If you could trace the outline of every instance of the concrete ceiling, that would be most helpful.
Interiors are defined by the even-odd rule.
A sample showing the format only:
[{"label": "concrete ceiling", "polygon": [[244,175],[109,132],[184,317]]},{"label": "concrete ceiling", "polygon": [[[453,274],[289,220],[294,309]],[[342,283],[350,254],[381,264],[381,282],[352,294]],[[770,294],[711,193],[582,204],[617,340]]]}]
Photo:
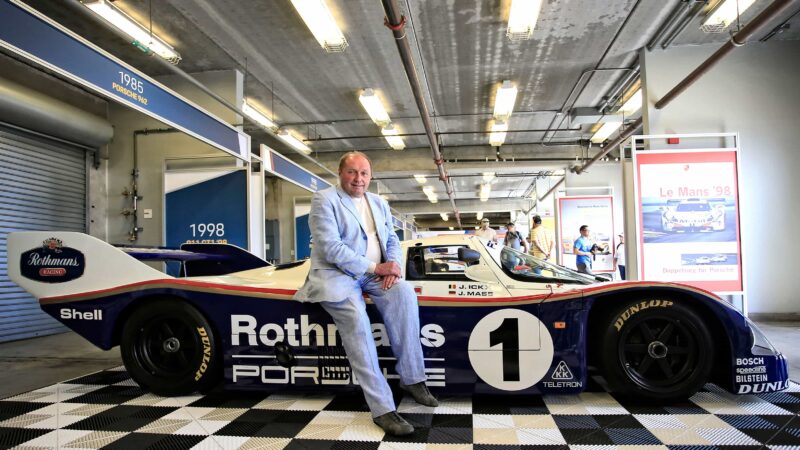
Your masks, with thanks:
[{"label": "concrete ceiling", "polygon": [[[545,0],[532,39],[513,43],[505,36],[510,0],[397,0],[407,22],[406,31],[448,172],[453,178],[458,210],[475,211],[482,171],[495,171],[490,209],[501,211],[516,208],[520,197],[534,195],[534,180],[561,175],[577,158],[590,157],[597,151],[588,147],[591,124],[572,124],[556,113],[563,107],[597,108],[625,73],[621,70],[604,70],[578,80],[589,69],[629,68],[637,64],[638,54],[682,0]],[[275,121],[305,136],[318,159],[334,171],[340,153],[354,149],[366,151],[373,160],[377,188],[399,212],[415,212],[420,225],[433,212],[450,210],[444,194],[437,205],[429,204],[412,174],[425,174],[441,194],[445,187],[436,180],[430,148],[392,33],[383,24],[385,14],[380,0],[325,0],[350,44],[343,53],[327,53],[322,50],[288,0],[115,0],[115,5],[146,25],[152,20],[152,30],[176,48],[183,59],[178,67],[189,73],[226,69],[246,71],[245,95],[273,113]],[[153,77],[169,73],[165,68],[91,20],[58,2],[50,0],[23,0],[35,8]],[[503,79],[513,80],[519,90],[506,142],[498,151],[488,145],[488,131],[497,88]],[[357,100],[359,91],[367,86],[376,89],[406,144],[406,150],[392,152]],[[693,45],[725,42],[729,34],[706,34],[699,30],[708,6],[686,26],[670,45]],[[773,39],[800,40],[800,15],[794,16]],[[290,151],[271,136],[246,124],[255,144],[262,142],[292,156]],[[744,25],[773,0],[759,0],[741,17]],[[788,19],[797,7],[765,28],[772,29]],[[542,146],[547,128],[553,131]],[[319,169],[295,159],[319,174]]]}]

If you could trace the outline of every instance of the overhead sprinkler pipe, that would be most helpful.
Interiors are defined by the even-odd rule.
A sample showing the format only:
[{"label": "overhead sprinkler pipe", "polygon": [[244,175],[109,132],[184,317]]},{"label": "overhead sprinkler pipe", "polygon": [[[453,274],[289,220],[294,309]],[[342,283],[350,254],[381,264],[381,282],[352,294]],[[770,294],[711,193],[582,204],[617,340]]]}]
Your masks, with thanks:
[{"label": "overhead sprinkler pipe", "polygon": [[417,105],[424,128],[430,144],[433,159],[439,174],[439,178],[444,184],[458,226],[462,227],[460,215],[455,203],[455,195],[445,167],[427,105],[424,99],[422,88],[412,56],[410,45],[407,38],[405,17],[400,15],[396,0],[382,0],[386,16],[384,24],[392,31],[415,101]]}]

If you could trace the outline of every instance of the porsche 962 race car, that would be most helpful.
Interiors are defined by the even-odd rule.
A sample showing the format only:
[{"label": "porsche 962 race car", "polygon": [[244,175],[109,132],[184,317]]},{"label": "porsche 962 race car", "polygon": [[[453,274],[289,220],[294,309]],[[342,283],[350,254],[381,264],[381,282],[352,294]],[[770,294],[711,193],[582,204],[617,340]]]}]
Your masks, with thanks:
[{"label": "porsche 962 race car", "polygon": [[671,201],[669,205],[663,209],[661,220],[662,231],[667,232],[721,231],[725,231],[725,208],[724,203],[711,204],[705,199],[691,198],[674,202]]},{"label": "porsche 962 race car", "polygon": [[[421,324],[420,339],[426,361],[429,386],[441,394],[528,394],[579,393],[586,387],[590,367],[598,369],[612,391],[641,399],[668,400],[688,397],[710,380],[737,394],[773,392],[789,387],[786,360],[751,322],[714,294],[679,284],[648,282],[605,282],[472,236],[445,236],[402,242],[404,276],[418,294]],[[211,389],[223,378],[227,387],[238,389],[312,389],[337,390],[356,386],[333,321],[319,304],[291,300],[309,272],[308,260],[275,267],[237,247],[217,244],[188,244],[180,250],[117,248],[85,234],[69,232],[11,232],[8,247],[10,277],[38,299],[43,310],[104,350],[120,345],[124,364],[134,381],[160,395],[176,395]],[[366,299],[383,371],[389,380],[398,379],[386,331],[374,306]],[[185,276],[173,278],[139,260],[180,260]]]}]

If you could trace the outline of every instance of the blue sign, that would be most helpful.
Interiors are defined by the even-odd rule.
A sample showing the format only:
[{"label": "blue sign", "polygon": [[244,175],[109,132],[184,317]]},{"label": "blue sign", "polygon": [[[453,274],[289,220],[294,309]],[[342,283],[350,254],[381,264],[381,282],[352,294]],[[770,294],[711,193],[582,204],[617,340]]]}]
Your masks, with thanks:
[{"label": "blue sign", "polygon": [[95,46],[28,7],[11,0],[0,0],[0,45],[41,64],[107,97],[134,108],[154,118],[183,131],[211,145],[245,160],[249,160],[249,136],[240,132],[220,119],[206,112]]},{"label": "blue sign", "polygon": [[399,219],[394,216],[392,216],[392,222],[395,228],[403,229],[403,222]]},{"label": "blue sign", "polygon": [[[265,171],[271,173],[296,184],[312,192],[331,187],[330,183],[315,175],[273,150],[269,149],[267,154],[261,154],[265,161]],[[265,145],[261,148],[268,148]]]},{"label": "blue sign", "polygon": [[167,193],[165,201],[165,214],[166,246],[177,247],[185,243],[224,243],[236,245],[242,248],[248,248],[247,194],[247,170],[237,170],[226,174]]}]

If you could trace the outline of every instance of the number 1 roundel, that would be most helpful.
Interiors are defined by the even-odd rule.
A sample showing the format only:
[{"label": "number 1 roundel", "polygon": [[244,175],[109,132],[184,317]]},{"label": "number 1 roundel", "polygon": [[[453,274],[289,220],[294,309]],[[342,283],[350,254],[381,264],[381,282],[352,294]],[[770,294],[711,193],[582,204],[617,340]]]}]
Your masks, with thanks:
[{"label": "number 1 roundel", "polygon": [[468,347],[468,353],[471,365],[476,373],[484,382],[498,389],[509,391],[523,390],[532,386],[543,378],[551,366],[554,350],[551,336],[545,325],[534,315],[519,309],[502,309],[488,314],[478,322],[471,332]]}]

